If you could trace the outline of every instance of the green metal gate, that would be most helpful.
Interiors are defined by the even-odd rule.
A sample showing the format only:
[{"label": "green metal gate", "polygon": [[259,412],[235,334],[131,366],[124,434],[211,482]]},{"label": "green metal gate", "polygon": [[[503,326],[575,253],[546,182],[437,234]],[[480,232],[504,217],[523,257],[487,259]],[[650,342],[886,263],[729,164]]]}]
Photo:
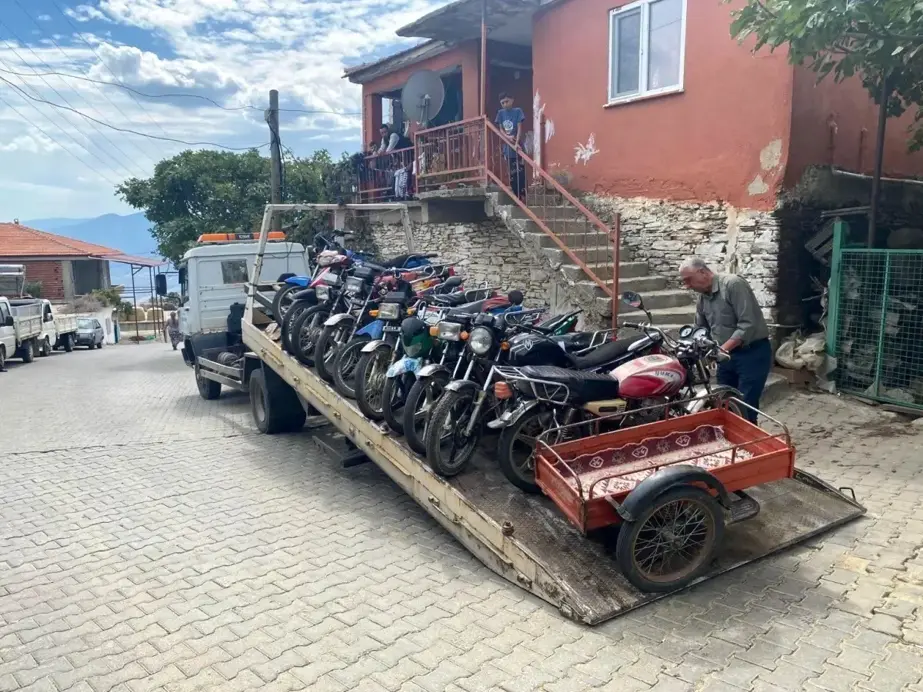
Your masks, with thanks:
[{"label": "green metal gate", "polygon": [[849,247],[846,243],[847,225],[838,219],[834,227],[834,234],[828,312],[828,351],[837,358],[836,381],[839,390],[885,403],[923,410],[923,250],[896,250]]}]

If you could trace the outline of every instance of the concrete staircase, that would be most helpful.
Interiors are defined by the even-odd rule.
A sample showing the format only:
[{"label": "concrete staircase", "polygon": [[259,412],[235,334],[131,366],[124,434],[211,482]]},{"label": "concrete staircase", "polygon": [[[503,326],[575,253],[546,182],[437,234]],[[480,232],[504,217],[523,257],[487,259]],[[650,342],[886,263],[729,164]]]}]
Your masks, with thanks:
[{"label": "concrete staircase", "polygon": [[[564,252],[551,236],[544,232],[515,202],[498,190],[487,194],[486,209],[488,214],[502,221],[507,228],[518,236],[539,265],[551,271],[571,303],[585,310],[587,322],[595,326],[608,326],[611,322],[612,300],[604,289]],[[609,236],[602,232],[577,209],[558,196],[549,203],[549,197],[558,193],[542,191],[543,204],[530,204],[530,209],[603,281],[612,281],[613,254]],[[641,294],[657,325],[671,331],[694,321],[695,307],[692,292],[670,287],[672,282],[665,277],[651,274],[647,263],[634,261],[620,252],[618,292],[633,291]],[[619,304],[619,316],[627,319],[640,318],[644,314]]]}]

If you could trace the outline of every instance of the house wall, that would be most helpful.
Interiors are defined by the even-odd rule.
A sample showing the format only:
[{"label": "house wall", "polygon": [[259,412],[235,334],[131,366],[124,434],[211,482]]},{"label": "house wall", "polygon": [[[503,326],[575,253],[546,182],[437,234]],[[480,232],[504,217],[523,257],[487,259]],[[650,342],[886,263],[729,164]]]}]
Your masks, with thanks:
[{"label": "house wall", "polygon": [[25,268],[26,282],[33,282],[40,281],[42,285],[42,297],[51,300],[65,300],[65,275],[62,260],[46,260],[24,261],[14,258],[4,259],[0,257],[0,263],[10,263],[23,264]]},{"label": "house wall", "polygon": [[480,55],[478,41],[467,41],[442,54],[413,64],[378,78],[362,85],[363,95],[363,131],[362,146],[365,147],[369,142],[380,138],[378,131],[382,121],[381,101],[380,94],[402,88],[410,76],[417,71],[426,70],[440,71],[455,67],[460,67],[462,74],[463,117],[477,117],[479,97],[478,91]]},{"label": "house wall", "polygon": [[[853,171],[871,174],[874,166],[878,113],[878,108],[857,77],[838,83],[829,77],[818,83],[816,74],[806,67],[795,67],[792,113],[791,152],[785,180],[787,186],[797,185],[810,165],[830,165]],[[884,175],[896,177],[923,175],[923,152],[908,153],[908,128],[913,122],[916,108],[912,108],[900,118],[888,119],[883,161]]]},{"label": "house wall", "polygon": [[[722,2],[687,2],[684,92],[608,107],[609,53],[609,10],[627,3],[623,0],[571,0],[537,15],[533,27],[533,83],[546,118],[553,122],[554,134],[544,146],[545,167],[570,175],[570,183],[578,189],[603,195],[691,201],[723,200],[737,207],[771,209],[775,203],[776,186],[782,181],[788,149],[792,104],[793,71],[783,50],[752,56],[748,47],[740,45],[729,36],[730,7]],[[592,134],[598,152],[585,162],[575,163],[575,147],[586,146]]]}]

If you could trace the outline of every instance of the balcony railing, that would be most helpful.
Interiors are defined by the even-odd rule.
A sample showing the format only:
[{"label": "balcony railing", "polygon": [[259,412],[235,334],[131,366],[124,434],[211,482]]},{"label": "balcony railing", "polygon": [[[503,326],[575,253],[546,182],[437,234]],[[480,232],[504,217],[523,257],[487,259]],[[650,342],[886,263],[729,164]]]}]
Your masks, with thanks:
[{"label": "balcony railing", "polygon": [[368,203],[384,202],[412,198],[416,191],[413,168],[415,148],[411,147],[365,157],[359,173],[359,197],[361,202]]},{"label": "balcony railing", "polygon": [[417,153],[417,193],[427,192],[449,187],[472,186],[482,186],[486,184],[486,173],[484,165],[484,140],[486,133],[483,118],[479,117],[417,132],[415,136],[415,145]]}]

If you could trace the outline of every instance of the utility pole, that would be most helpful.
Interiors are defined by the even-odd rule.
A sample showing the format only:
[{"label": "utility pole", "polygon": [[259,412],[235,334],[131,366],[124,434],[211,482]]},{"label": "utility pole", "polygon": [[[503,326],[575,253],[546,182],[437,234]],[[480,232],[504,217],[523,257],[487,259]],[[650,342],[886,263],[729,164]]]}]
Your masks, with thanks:
[{"label": "utility pole", "polygon": [[[277,90],[270,90],[270,107],[266,114],[266,119],[269,125],[271,138],[270,143],[271,165],[271,204],[282,204],[282,192],[281,188],[282,176],[281,145],[279,130],[279,95]],[[281,231],[281,214],[273,213],[271,231]]]}]

